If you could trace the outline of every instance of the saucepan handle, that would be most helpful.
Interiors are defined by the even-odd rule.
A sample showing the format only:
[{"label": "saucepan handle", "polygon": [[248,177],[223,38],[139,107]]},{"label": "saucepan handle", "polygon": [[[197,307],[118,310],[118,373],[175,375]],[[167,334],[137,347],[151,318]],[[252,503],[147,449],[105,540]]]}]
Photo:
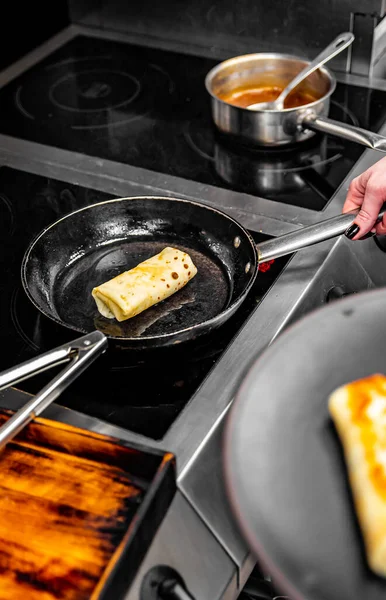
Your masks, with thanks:
[{"label": "saucepan handle", "polygon": [[4,446],[20,432],[28,423],[42,412],[89,366],[107,347],[107,338],[100,331],[95,331],[33,359],[0,374],[0,390],[11,385],[64,362],[70,363],[57,375],[38,393],[0,427],[0,449]]},{"label": "saucepan handle", "polygon": [[348,140],[381,152],[386,152],[386,138],[376,133],[357,127],[339,122],[329,118],[318,116],[312,111],[304,114],[301,118],[301,127],[304,129],[309,129]]},{"label": "saucepan handle", "polygon": [[[304,248],[338,236],[344,233],[349,226],[354,222],[355,218],[358,213],[358,209],[342,214],[332,218],[287,234],[260,243],[257,248],[259,263],[278,258],[292,253]],[[386,203],[384,203],[379,214],[377,223],[381,220],[386,210]]]}]

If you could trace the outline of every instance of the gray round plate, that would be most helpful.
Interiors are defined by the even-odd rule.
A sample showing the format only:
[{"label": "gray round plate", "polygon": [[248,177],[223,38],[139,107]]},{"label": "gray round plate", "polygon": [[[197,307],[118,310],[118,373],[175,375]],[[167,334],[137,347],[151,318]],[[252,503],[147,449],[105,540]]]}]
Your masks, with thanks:
[{"label": "gray round plate", "polygon": [[249,371],[232,407],[227,423],[224,458],[227,488],[234,512],[247,541],[258,559],[272,575],[281,589],[295,600],[384,600],[386,596],[386,579],[375,576],[367,566],[362,540],[353,505],[341,446],[328,412],[328,397],[336,387],[377,372],[386,374],[386,289],[355,295],[314,311],[286,331],[258,358]]}]

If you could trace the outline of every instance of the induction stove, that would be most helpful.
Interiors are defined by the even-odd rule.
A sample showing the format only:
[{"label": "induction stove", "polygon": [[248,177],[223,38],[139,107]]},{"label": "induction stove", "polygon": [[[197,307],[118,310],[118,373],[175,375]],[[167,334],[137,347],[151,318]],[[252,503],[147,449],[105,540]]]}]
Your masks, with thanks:
[{"label": "induction stove", "polygon": [[[321,211],[327,204],[340,184],[363,152],[363,146],[329,136],[316,135],[310,140],[282,151],[245,148],[218,134],[213,125],[210,112],[210,101],[204,85],[205,76],[218,60],[132,44],[78,35],[6,85],[0,91],[2,114],[0,133],[18,138],[121,163],[189,180],[317,211]],[[342,83],[338,83],[331,100],[330,117],[339,121],[377,131],[386,118],[386,92]]]}]

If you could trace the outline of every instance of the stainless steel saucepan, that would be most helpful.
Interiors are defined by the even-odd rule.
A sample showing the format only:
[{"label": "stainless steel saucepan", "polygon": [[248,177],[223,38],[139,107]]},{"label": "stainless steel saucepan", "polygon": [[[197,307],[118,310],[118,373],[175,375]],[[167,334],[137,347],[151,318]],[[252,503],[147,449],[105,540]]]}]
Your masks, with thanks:
[{"label": "stainless steel saucepan", "polygon": [[222,133],[234,136],[243,142],[263,146],[278,147],[303,141],[311,137],[318,132],[343,138],[382,152],[386,152],[386,138],[375,133],[336,121],[328,118],[330,98],[336,88],[336,79],[326,67],[319,68],[298,86],[297,91],[316,100],[296,107],[277,110],[250,110],[236,105],[229,100],[233,93],[238,93],[242,90],[265,88],[276,88],[283,89],[309,62],[296,56],[277,53],[258,53],[240,56],[224,61],[212,69],[207,75],[205,81],[206,88],[211,97],[212,114],[215,125]]}]

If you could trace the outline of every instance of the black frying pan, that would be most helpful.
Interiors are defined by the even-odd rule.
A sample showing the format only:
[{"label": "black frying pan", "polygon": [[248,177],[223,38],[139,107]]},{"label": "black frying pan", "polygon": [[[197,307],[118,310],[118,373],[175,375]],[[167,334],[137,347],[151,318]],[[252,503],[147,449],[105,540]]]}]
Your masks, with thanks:
[{"label": "black frying pan", "polygon": [[[22,283],[29,298],[42,313],[57,323],[78,332],[87,333],[99,328],[109,338],[134,348],[153,348],[185,342],[220,326],[235,312],[247,295],[257,275],[259,263],[293,252],[298,249],[343,233],[355,218],[355,213],[346,214],[288,235],[261,243],[257,249],[248,232],[236,221],[222,212],[201,204],[185,200],[157,197],[135,197],[108,201],[92,205],[69,214],[42,231],[29,246],[22,263]],[[168,244],[189,252],[199,272],[188,285],[176,294],[134,318],[121,323],[101,317],[91,295],[92,288],[159,252]]]},{"label": "black frying pan", "polygon": [[251,547],[279,585],[294,600],[384,600],[386,596],[386,579],[375,576],[368,568],[350,490],[341,446],[328,412],[327,401],[331,392],[341,385],[377,372],[386,374],[386,289],[357,294],[311,313],[287,330],[254,363],[237,395],[228,420],[225,439],[225,466],[227,487],[235,515]]}]

